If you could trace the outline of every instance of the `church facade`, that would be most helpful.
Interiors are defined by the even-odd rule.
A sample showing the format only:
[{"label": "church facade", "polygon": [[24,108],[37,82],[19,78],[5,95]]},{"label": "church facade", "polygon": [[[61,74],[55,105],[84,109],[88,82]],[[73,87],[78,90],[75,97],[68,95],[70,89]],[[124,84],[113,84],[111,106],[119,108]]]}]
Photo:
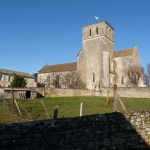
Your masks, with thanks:
[{"label": "church facade", "polygon": [[140,65],[140,58],[138,53],[138,49],[136,46],[132,48],[123,49],[123,50],[114,51],[114,29],[108,22],[104,21],[100,21],[93,24],[87,25],[82,27],[82,48],[77,56],[77,62],[67,63],[63,64],[51,65],[46,64],[38,73],[38,83],[44,83],[46,87],[70,88],[72,84],[75,86],[75,81],[82,82],[85,86],[85,88],[90,89],[100,88],[105,87],[112,87],[115,82],[120,87],[124,87],[128,86],[128,80],[125,74],[125,68],[133,64]]}]

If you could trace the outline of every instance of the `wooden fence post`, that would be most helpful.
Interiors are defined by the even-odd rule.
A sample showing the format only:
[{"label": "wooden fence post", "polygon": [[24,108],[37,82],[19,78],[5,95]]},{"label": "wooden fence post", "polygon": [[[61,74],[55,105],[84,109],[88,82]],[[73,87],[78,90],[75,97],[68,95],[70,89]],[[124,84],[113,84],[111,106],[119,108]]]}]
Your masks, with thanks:
[{"label": "wooden fence post", "polygon": [[83,103],[81,103],[80,106],[80,118],[82,115],[82,109]]},{"label": "wooden fence post", "polygon": [[43,90],[42,95],[45,96],[45,90]]},{"label": "wooden fence post", "polygon": [[128,112],[127,111],[123,103],[118,94],[117,92],[118,99],[121,104],[124,111],[124,112]]},{"label": "wooden fence post", "polygon": [[115,83],[113,87],[114,91],[114,112],[118,111],[118,103],[117,90],[117,84]]},{"label": "wooden fence post", "polygon": [[14,112],[14,92],[12,87],[12,109]]},{"label": "wooden fence post", "polygon": [[16,101],[15,99],[14,101],[17,107],[19,113],[22,117],[22,114]]},{"label": "wooden fence post", "polygon": [[21,106],[19,102],[18,101],[19,106],[28,114],[31,119],[32,117],[31,116],[26,109],[22,106]]},{"label": "wooden fence post", "polygon": [[42,99],[41,102],[45,110],[46,114],[48,118],[49,120],[50,118],[48,112]]},{"label": "wooden fence post", "polygon": [[54,117],[52,118],[57,119],[58,113],[58,108],[60,107],[56,106],[54,108]]}]

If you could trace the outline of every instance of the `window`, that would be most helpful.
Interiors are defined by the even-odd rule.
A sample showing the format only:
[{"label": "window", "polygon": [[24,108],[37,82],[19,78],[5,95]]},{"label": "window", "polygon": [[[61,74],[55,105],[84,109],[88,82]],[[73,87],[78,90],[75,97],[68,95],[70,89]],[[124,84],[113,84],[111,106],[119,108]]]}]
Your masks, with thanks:
[{"label": "window", "polygon": [[50,87],[50,76],[48,74],[47,79],[47,87]]},{"label": "window", "polygon": [[89,31],[89,35],[91,36],[91,28]]},{"label": "window", "polygon": [[1,73],[0,75],[0,81],[4,80],[3,79],[3,75]]},{"label": "window", "polygon": [[96,28],[96,34],[98,34],[98,28]]},{"label": "window", "polygon": [[59,88],[59,84],[60,76],[58,75],[56,75],[56,79],[55,88]]},{"label": "window", "polygon": [[29,84],[32,84],[32,79],[29,79]]},{"label": "window", "polygon": [[12,76],[8,75],[8,81],[11,81],[11,77]]},{"label": "window", "polygon": [[2,79],[2,75],[0,73],[0,82]]},{"label": "window", "polygon": [[95,82],[95,75],[96,74],[92,73],[92,81]]},{"label": "window", "polygon": [[124,84],[124,78],[122,76],[121,80],[121,84]]},{"label": "window", "polygon": [[109,72],[111,72],[110,66],[111,64],[110,57],[109,59]]},{"label": "window", "polygon": [[50,76],[48,74],[47,79],[47,83],[50,83]]}]

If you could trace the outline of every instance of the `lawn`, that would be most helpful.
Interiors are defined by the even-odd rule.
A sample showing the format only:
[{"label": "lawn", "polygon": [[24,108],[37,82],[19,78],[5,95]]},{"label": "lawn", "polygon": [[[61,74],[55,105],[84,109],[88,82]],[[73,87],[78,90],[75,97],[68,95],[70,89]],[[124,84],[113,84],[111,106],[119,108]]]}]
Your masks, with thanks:
[{"label": "lawn", "polygon": [[[53,118],[54,110],[54,106],[59,106],[58,117],[59,118],[63,118],[74,117],[79,116],[80,112],[80,104],[82,101],[83,105],[82,115],[101,114],[106,113],[113,112],[113,103],[112,101],[108,106],[106,103],[106,97],[51,97],[47,98],[41,98],[35,99],[21,100],[17,99],[17,102],[19,106],[22,116],[19,113],[15,104],[14,111],[12,111],[12,100],[7,100],[8,104],[8,108],[6,104],[5,108],[3,105],[3,101],[1,99],[0,102],[0,123],[25,122],[35,120],[39,120],[48,119],[46,112],[41,102],[42,99],[48,112],[48,114],[51,120]],[[127,111],[142,110],[150,110],[150,99],[146,98],[121,98],[121,99],[125,106],[127,110]],[[119,102],[118,111],[123,112],[123,110],[120,104]],[[22,109],[24,108],[29,114],[29,115]],[[109,98],[112,100],[113,101],[113,98]]]}]

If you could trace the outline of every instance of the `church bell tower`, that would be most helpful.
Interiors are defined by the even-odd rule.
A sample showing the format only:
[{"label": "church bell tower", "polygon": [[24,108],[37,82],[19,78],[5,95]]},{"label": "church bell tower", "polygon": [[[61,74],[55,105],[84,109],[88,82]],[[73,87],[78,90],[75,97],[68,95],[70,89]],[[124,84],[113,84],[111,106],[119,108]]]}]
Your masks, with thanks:
[{"label": "church bell tower", "polygon": [[110,25],[105,21],[101,21],[88,25],[82,27],[82,48],[77,57],[78,68],[77,68],[81,79],[86,85],[87,89],[92,89],[103,86],[108,87],[110,82],[110,74],[109,76],[110,70],[110,63],[113,57],[114,53],[114,30],[112,26]]}]

